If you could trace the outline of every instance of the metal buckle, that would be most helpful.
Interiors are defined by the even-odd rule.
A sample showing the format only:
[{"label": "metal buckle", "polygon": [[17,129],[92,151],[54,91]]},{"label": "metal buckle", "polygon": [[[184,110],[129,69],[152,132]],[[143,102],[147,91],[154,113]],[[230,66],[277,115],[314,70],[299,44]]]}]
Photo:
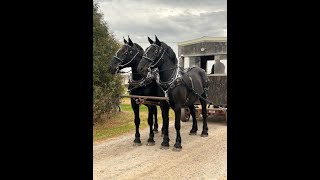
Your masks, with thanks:
[{"label": "metal buckle", "polygon": [[174,81],[169,87],[171,89],[175,87]]},{"label": "metal buckle", "polygon": [[145,85],[145,81],[143,81],[139,83],[139,86],[144,86]]}]

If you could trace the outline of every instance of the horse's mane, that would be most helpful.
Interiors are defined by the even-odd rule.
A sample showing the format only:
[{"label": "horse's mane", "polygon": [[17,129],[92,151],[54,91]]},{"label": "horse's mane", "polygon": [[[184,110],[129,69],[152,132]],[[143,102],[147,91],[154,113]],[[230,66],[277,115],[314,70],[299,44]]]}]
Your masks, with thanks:
[{"label": "horse's mane", "polygon": [[174,64],[178,64],[178,58],[177,60],[176,55],[170,46],[169,47],[166,43],[162,42],[161,42],[163,46],[170,58],[170,59]]},{"label": "horse's mane", "polygon": [[143,48],[138,44],[136,43],[133,44],[138,48],[139,52],[143,54],[144,52]]}]

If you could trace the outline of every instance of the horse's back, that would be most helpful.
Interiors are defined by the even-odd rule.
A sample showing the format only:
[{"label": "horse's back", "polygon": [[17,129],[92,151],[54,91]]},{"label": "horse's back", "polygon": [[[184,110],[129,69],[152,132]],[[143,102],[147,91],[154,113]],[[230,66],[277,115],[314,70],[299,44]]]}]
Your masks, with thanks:
[{"label": "horse's back", "polygon": [[[182,77],[184,81],[188,87],[192,88],[192,85],[193,83],[193,87],[195,91],[199,94],[202,94],[204,91],[204,87],[205,89],[206,84],[205,84],[208,79],[208,78],[205,71],[201,68],[197,67],[193,67],[190,69],[185,73],[184,73]],[[191,80],[192,82],[192,84],[191,85]]]}]

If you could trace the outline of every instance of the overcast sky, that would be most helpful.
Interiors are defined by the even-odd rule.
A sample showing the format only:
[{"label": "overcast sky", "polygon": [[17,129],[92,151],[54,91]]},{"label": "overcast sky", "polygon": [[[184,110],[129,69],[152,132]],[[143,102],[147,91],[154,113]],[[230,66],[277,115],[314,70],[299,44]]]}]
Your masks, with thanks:
[{"label": "overcast sky", "polygon": [[104,18],[108,24],[111,31],[119,41],[123,42],[123,36],[127,37],[129,35],[133,42],[140,44],[145,50],[149,45],[147,37],[148,35],[152,40],[156,34],[161,42],[162,41],[171,46],[178,56],[177,46],[177,42],[189,40],[206,36],[223,37],[227,37],[227,0],[93,0],[99,3],[100,11],[104,14]]}]

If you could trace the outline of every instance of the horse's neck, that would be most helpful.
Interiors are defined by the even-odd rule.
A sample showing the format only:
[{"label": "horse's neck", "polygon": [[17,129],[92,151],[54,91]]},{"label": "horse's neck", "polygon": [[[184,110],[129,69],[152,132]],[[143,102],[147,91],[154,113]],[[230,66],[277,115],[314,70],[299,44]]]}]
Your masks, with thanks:
[{"label": "horse's neck", "polygon": [[132,75],[132,79],[137,81],[141,79],[143,77],[138,73],[137,68],[139,63],[142,57],[136,57],[136,60],[133,62],[135,62],[131,67]]},{"label": "horse's neck", "polygon": [[[173,68],[177,66],[177,65],[170,60],[164,60],[164,63],[157,69],[159,69],[159,73],[160,79],[162,82],[166,82],[170,80],[170,78],[172,78],[174,71],[175,73],[176,68]],[[168,70],[169,69],[171,70]]]}]

